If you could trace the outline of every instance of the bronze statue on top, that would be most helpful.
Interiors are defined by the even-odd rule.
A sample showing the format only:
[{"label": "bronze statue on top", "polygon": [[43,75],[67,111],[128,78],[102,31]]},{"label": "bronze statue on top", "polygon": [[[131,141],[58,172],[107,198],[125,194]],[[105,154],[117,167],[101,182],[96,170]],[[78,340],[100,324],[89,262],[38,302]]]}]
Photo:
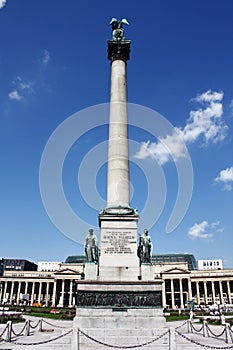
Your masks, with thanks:
[{"label": "bronze statue on top", "polygon": [[124,36],[124,31],[123,24],[129,25],[129,23],[124,17],[123,19],[119,21],[115,18],[112,18],[109,24],[112,26],[112,41],[121,42],[126,40]]}]

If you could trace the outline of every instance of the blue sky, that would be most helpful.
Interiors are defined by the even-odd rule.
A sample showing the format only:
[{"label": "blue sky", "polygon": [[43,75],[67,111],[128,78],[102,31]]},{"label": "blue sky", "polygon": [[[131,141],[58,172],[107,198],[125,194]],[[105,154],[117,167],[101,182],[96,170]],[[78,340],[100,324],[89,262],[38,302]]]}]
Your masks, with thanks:
[{"label": "blue sky", "polygon": [[[154,191],[148,210],[148,222],[145,214],[139,223],[139,231],[154,221],[150,229],[154,245],[154,253],[193,253],[197,259],[212,258],[222,258],[226,267],[233,267],[232,249],[233,245],[233,142],[232,138],[233,120],[233,41],[233,2],[225,0],[221,2],[213,0],[144,1],[139,3],[125,0],[123,4],[108,1],[16,0],[0,0],[0,92],[1,192],[0,256],[5,257],[25,258],[36,262],[41,260],[64,261],[68,255],[83,254],[81,242],[89,227],[98,227],[98,213],[106,195],[106,149],[107,127],[101,124],[97,106],[88,114],[96,126],[81,134],[87,120],[82,109],[109,102],[110,65],[107,59],[107,40],[111,38],[111,28],[107,25],[112,17],[121,18],[126,17],[130,24],[125,30],[126,37],[131,40],[131,58],[127,65],[128,99],[131,104],[143,106],[157,112],[170,122],[185,144],[190,157],[194,176],[192,198],[186,213],[177,228],[167,235],[166,230],[179,190],[177,164],[184,158],[183,148],[176,141],[173,133],[156,138],[158,125],[152,121],[150,130],[137,127],[133,118],[129,131],[131,146],[131,171],[132,203],[141,213],[145,207],[149,192]],[[67,201],[75,214],[84,224],[76,227],[77,235],[71,241],[69,232],[60,232],[51,221],[44,208],[40,193],[39,172],[42,153],[51,135],[61,123],[77,112],[80,119],[76,132],[82,136],[71,147],[62,167],[62,184]],[[95,170],[91,158],[91,151],[97,164]],[[80,165],[84,166],[84,175],[79,173]],[[93,197],[89,195],[97,191],[100,198]],[[164,146],[164,142],[172,152],[172,157]],[[61,221],[66,219],[60,211]]]}]

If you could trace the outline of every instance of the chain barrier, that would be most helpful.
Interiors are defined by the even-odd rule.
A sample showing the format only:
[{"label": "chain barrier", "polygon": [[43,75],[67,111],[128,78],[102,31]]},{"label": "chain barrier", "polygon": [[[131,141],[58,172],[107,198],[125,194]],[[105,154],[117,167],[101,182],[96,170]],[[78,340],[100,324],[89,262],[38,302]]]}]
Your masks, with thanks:
[{"label": "chain barrier", "polygon": [[137,345],[125,346],[121,346],[109,344],[105,343],[94,338],[85,333],[79,329],[78,330],[79,332],[86,337],[91,340],[101,345],[103,345],[111,348],[122,349],[131,349],[141,347],[143,347],[151,344],[162,338],[169,333],[169,328],[167,331],[156,338],[152,340],[142,344]]},{"label": "chain barrier", "polygon": [[203,323],[199,330],[194,327],[192,322],[190,322],[191,328],[192,329],[196,332],[198,333],[202,331],[204,326],[204,325]]},{"label": "chain barrier", "polygon": [[1,334],[0,335],[0,339],[3,340],[1,339],[4,334],[7,330],[9,326],[9,324],[7,324],[5,328]]},{"label": "chain barrier", "polygon": [[183,334],[181,333],[177,330],[176,329],[176,333],[180,336],[187,340],[188,341],[197,345],[201,347],[202,347],[210,349],[224,350],[225,349],[233,349],[233,345],[229,346],[220,347],[216,346],[206,345],[198,342],[194,340],[189,338]]},{"label": "chain barrier", "polygon": [[180,328],[187,324],[187,321],[185,321],[185,322],[175,328],[175,329],[179,329]]},{"label": "chain barrier", "polygon": [[27,326],[27,322],[25,322],[25,324],[21,331],[18,333],[17,333],[13,330],[13,326],[11,329],[11,330],[13,334],[13,335],[18,336],[22,335]]},{"label": "chain barrier", "polygon": [[68,328],[70,327],[60,326],[52,324],[49,322],[43,319],[42,320],[43,322],[47,324],[56,328],[62,328],[60,329],[64,328],[62,329]]},{"label": "chain barrier", "polygon": [[31,320],[30,323],[30,328],[34,329],[37,328],[38,324],[39,326],[40,320],[35,324],[37,325],[33,326],[31,324]]},{"label": "chain barrier", "polygon": [[210,333],[211,334],[215,337],[218,338],[220,337],[225,333],[226,329],[224,328],[222,332],[219,334],[218,335],[213,332],[208,325],[209,324],[206,325],[207,329]]},{"label": "chain barrier", "polygon": [[31,346],[39,345],[52,342],[53,341],[57,340],[66,336],[72,332],[74,330],[72,329],[67,332],[51,339],[50,339],[43,341],[32,343],[25,343],[14,341],[12,342],[16,345]]}]

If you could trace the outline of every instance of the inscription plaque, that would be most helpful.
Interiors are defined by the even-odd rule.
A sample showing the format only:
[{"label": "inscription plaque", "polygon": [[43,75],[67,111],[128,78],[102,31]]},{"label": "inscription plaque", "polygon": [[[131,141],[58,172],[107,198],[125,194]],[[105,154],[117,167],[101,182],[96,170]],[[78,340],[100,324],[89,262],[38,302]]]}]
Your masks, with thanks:
[{"label": "inscription plaque", "polygon": [[135,254],[136,236],[135,232],[134,232],[130,230],[116,230],[106,229],[108,230],[103,230],[101,240],[101,250],[102,254],[106,255],[125,254]]}]

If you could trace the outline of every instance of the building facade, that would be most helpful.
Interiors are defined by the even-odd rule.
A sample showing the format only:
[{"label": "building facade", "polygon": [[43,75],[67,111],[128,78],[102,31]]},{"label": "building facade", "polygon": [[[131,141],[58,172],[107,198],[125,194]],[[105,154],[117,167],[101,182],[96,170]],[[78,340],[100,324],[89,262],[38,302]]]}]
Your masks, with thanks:
[{"label": "building facade", "polygon": [[[227,304],[233,304],[233,269],[200,270],[196,269],[196,263],[192,254],[169,254],[167,255],[153,255],[152,261],[154,272],[154,279],[158,278],[162,278],[163,282],[162,291],[163,307],[175,309],[178,308],[184,309],[190,301],[198,305]],[[0,303],[20,305],[21,304],[67,307],[74,306],[76,301],[77,293],[76,285],[78,280],[85,279],[85,271],[86,259],[82,256],[72,256],[67,258],[65,263],[60,263],[57,271],[35,271],[5,270],[2,277],[0,275]]]}]

